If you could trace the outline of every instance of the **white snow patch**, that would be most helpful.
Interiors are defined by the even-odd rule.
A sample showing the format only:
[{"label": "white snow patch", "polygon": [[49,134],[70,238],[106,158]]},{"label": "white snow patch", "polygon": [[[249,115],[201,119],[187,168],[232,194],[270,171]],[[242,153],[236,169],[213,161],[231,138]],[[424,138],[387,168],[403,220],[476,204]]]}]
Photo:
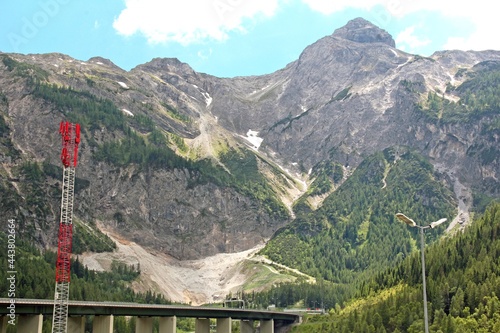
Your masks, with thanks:
[{"label": "white snow patch", "polygon": [[126,109],[122,109],[122,113],[123,112],[127,115],[133,117],[134,117],[134,114],[130,111]]},{"label": "white snow patch", "polygon": [[97,63],[96,61],[96,64],[101,65],[105,65],[103,63],[98,61]]},{"label": "white snow patch", "polygon": [[208,93],[204,92],[202,94],[205,98],[207,108],[208,107],[211,105],[213,99]]},{"label": "white snow patch", "polygon": [[59,67],[59,65],[57,64],[53,64],[54,67]]},{"label": "white snow patch", "polygon": [[396,57],[399,57],[398,53],[394,50],[392,48],[391,50]]},{"label": "white snow patch", "polygon": [[254,149],[257,150],[258,150],[260,146],[263,141],[263,139],[257,136],[258,134],[258,132],[256,131],[252,131],[250,128],[246,134],[248,136],[244,137],[244,138],[252,144]]},{"label": "white snow patch", "polygon": [[126,83],[119,81],[116,82],[121,86],[121,87],[125,89],[129,89],[128,85]]}]

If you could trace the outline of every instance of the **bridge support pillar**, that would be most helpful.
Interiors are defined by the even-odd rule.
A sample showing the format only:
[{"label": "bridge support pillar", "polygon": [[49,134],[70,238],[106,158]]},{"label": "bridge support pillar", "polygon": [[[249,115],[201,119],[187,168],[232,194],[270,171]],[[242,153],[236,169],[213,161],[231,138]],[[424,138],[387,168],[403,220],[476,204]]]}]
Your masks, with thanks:
[{"label": "bridge support pillar", "polygon": [[6,333],[8,320],[9,320],[9,317],[5,316],[0,316],[0,333]]},{"label": "bridge support pillar", "polygon": [[152,333],[153,327],[153,318],[151,317],[137,317],[136,320],[136,327],[135,332],[138,333]]},{"label": "bridge support pillar", "polygon": [[231,333],[232,326],[232,322],[231,318],[218,318],[217,320],[216,333]]},{"label": "bridge support pillar", "polygon": [[113,333],[113,315],[109,315],[105,316],[95,316],[93,322],[93,333]]},{"label": "bridge support pillar", "polygon": [[241,320],[240,323],[240,329],[241,333],[254,333],[254,321],[252,320]]},{"label": "bridge support pillar", "polygon": [[260,320],[260,333],[274,333],[274,320],[272,319],[268,320]]},{"label": "bridge support pillar", "polygon": [[42,314],[37,314],[39,315],[23,315],[19,316],[18,322],[17,325],[17,332],[30,333],[41,333],[42,331],[42,326],[43,318]]},{"label": "bridge support pillar", "polygon": [[67,328],[67,332],[70,333],[84,333],[85,325],[85,317],[83,316],[70,316],[72,317],[68,317]]},{"label": "bridge support pillar", "polygon": [[177,317],[174,316],[170,317],[160,317],[159,320],[159,333],[176,333],[176,318]]},{"label": "bridge support pillar", "polygon": [[210,319],[201,318],[197,318],[195,322],[195,333],[210,333]]}]

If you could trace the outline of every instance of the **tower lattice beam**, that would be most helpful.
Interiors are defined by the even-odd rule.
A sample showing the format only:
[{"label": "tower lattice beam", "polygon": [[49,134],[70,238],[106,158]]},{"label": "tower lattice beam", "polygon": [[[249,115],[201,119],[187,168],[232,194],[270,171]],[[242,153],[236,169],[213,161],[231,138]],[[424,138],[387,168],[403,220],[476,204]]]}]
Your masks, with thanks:
[{"label": "tower lattice beam", "polygon": [[60,127],[60,132],[62,140],[61,161],[63,165],[63,176],[61,206],[61,214],[58,237],[58,249],[56,265],[56,278],[52,332],[55,333],[67,333],[67,328],[68,308],[71,258],[73,225],[72,223],[73,215],[75,174],[78,158],[78,148],[80,141],[80,128],[79,124],[72,124],[68,122],[61,122]]}]

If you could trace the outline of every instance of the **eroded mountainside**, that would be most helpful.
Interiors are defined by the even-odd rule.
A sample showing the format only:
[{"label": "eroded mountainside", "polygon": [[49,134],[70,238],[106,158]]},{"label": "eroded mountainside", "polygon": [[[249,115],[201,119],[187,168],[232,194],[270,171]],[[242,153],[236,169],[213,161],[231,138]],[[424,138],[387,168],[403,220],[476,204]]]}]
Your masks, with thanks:
[{"label": "eroded mountainside", "polygon": [[[345,181],[366,157],[391,147],[408,147],[425,157],[441,173],[443,182],[460,194],[455,199],[465,214],[472,203],[472,192],[498,197],[500,170],[498,97],[491,97],[491,89],[499,89],[500,51],[473,52],[443,51],[426,58],[397,50],[391,35],[362,19],[357,19],[306,48],[298,59],[277,72],[262,76],[219,78],[197,72],[177,59],[155,59],[126,72],[99,56],[83,62],[61,54],[25,55],[0,53],[0,111],[2,212],[18,216],[27,233],[42,245],[54,245],[53,236],[58,216],[59,152],[58,123],[64,118],[81,123],[84,130],[78,177],[76,216],[87,238],[81,240],[82,250],[91,249],[97,221],[124,237],[181,259],[193,259],[221,253],[247,250],[265,241],[294,218],[293,203],[305,192],[318,173],[312,172],[330,164],[336,167],[336,186]],[[319,207],[330,191],[308,199],[310,207]]]}]

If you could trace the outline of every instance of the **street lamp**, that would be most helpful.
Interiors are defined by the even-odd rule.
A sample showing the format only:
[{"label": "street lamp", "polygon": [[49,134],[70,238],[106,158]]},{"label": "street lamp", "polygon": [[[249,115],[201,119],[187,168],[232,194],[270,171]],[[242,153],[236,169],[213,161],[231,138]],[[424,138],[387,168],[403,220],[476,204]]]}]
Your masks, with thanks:
[{"label": "street lamp", "polygon": [[411,227],[416,227],[420,229],[421,241],[421,254],[422,268],[423,290],[424,319],[425,333],[429,333],[428,322],[427,298],[426,291],[425,263],[424,249],[425,245],[424,236],[424,229],[434,228],[446,221],[448,219],[444,218],[440,219],[425,226],[421,226],[416,224],[414,220],[401,213],[397,213],[396,216],[398,219]]}]

